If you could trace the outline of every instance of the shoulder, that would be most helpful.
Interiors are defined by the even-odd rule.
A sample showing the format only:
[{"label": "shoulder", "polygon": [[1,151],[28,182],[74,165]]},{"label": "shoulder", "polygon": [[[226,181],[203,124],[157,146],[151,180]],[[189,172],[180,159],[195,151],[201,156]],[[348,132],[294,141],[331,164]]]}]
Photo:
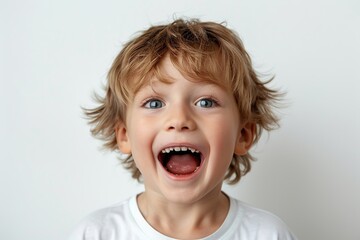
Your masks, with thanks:
[{"label": "shoulder", "polygon": [[245,203],[238,200],[234,200],[237,207],[237,214],[241,215],[241,221],[240,225],[241,231],[247,235],[247,239],[251,239],[292,240],[296,239],[289,229],[287,225],[277,216],[269,212],[249,205]]},{"label": "shoulder", "polygon": [[81,221],[75,228],[70,236],[68,240],[85,240],[92,239],[90,240],[110,239],[108,240],[114,239],[113,237],[118,235],[126,231],[122,230],[129,227],[125,225],[132,223],[129,220],[130,216],[129,211],[129,203],[130,199],[129,199],[113,205],[109,207],[98,210],[90,214]]}]

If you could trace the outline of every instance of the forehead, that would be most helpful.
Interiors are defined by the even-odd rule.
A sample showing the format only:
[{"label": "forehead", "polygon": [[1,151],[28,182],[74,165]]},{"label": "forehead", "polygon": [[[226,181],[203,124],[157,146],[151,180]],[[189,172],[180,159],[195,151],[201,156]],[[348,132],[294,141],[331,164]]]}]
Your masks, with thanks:
[{"label": "forehead", "polygon": [[213,68],[208,69],[204,64],[203,69],[199,69],[195,66],[188,62],[184,59],[180,58],[173,58],[168,53],[146,76],[139,78],[136,88],[134,90],[134,95],[142,88],[146,86],[155,86],[158,82],[169,84],[173,83],[176,79],[183,78],[189,81],[194,83],[211,84],[215,85],[227,90],[232,88],[226,82],[226,76],[218,69],[214,70]]}]

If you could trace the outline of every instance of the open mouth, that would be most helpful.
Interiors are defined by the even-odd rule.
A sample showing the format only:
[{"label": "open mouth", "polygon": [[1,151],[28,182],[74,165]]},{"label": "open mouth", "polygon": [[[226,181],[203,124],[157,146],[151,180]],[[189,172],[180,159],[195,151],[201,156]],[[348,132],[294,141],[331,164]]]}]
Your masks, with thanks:
[{"label": "open mouth", "polygon": [[188,147],[170,147],[164,149],[159,153],[158,158],[165,170],[172,174],[177,175],[186,175],[191,174],[197,171],[201,164],[201,154],[198,150]]}]

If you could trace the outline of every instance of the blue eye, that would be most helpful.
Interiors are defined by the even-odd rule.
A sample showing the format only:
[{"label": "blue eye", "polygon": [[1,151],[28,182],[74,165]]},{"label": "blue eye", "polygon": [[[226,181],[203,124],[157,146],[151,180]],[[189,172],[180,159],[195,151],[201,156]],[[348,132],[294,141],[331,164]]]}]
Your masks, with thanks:
[{"label": "blue eye", "polygon": [[164,106],[163,102],[159,100],[155,99],[150,99],[152,100],[148,100],[144,105],[145,108],[154,109],[160,108]]},{"label": "blue eye", "polygon": [[196,107],[197,106],[204,108],[210,108],[215,106],[216,104],[215,100],[211,99],[210,99],[205,98],[200,100],[196,103]]}]

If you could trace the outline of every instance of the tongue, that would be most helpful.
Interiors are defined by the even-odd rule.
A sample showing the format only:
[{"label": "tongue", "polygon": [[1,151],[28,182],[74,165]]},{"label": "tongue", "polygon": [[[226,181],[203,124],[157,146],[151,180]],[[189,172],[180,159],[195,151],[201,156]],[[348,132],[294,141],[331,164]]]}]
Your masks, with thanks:
[{"label": "tongue", "polygon": [[166,165],[167,170],[172,173],[175,174],[179,174],[183,175],[188,174],[195,172],[198,166],[198,160],[191,154],[185,154],[183,155],[172,155]]}]

